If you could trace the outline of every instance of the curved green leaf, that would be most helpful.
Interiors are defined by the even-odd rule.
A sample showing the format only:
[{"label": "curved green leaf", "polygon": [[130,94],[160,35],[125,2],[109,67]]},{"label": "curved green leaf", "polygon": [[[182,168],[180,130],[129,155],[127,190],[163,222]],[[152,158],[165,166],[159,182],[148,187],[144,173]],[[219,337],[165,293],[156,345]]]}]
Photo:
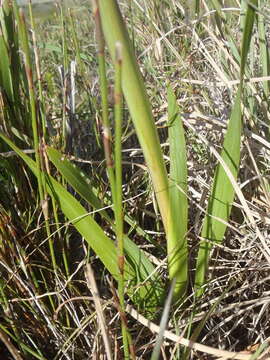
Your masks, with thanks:
[{"label": "curved green leaf", "polygon": [[[118,259],[116,247],[113,241],[107,237],[103,230],[87,212],[83,207],[63,186],[50,176],[46,176],[46,185],[48,193],[57,200],[64,214],[89,244],[98,256],[105,266],[115,279],[118,279],[119,274],[118,263]],[[131,252],[135,249],[136,245],[130,247],[130,256],[128,255],[125,264],[125,281],[129,284],[128,293],[137,306],[141,307],[153,313],[160,301],[161,289],[145,268],[145,264],[141,261],[142,257],[141,253],[135,255]],[[22,158],[37,177],[38,171],[36,163],[15,146],[6,136],[0,133],[0,137]],[[147,280],[141,275],[146,273],[150,276]]]},{"label": "curved green leaf", "polygon": [[[50,160],[76,192],[90,204],[95,210],[99,210],[99,213],[114,227],[113,221],[105,210],[102,209],[104,206],[95,193],[95,189],[91,187],[90,180],[86,177],[84,173],[68,160],[63,157],[60,152],[48,146],[47,151]],[[156,293],[156,297],[161,299],[163,296],[163,291],[158,274],[155,273],[155,268],[142,250],[126,236],[125,237],[124,245],[126,256],[136,269],[138,280],[143,281],[148,278],[152,283]]]}]

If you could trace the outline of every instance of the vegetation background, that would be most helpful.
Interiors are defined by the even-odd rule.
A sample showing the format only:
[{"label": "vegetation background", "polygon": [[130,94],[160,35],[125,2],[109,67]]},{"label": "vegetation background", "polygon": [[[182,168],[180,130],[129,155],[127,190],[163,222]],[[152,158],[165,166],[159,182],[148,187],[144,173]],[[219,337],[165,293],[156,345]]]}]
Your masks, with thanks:
[{"label": "vegetation background", "polygon": [[0,357],[4,359],[213,359],[269,359],[269,319],[270,203],[269,180],[270,159],[269,124],[269,32],[270,10],[268,2],[263,0],[125,1],[101,0],[88,3],[29,4],[21,11],[14,2],[2,0],[0,11],[0,164]]}]

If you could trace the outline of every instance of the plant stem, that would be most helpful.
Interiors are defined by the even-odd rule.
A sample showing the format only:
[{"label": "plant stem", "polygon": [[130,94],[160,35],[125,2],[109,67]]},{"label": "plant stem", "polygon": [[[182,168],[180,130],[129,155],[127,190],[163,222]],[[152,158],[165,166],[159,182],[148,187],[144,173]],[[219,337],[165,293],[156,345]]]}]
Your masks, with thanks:
[{"label": "plant stem", "polygon": [[118,259],[119,275],[118,288],[119,300],[121,311],[121,324],[125,359],[129,359],[129,346],[131,342],[131,338],[128,331],[125,314],[125,303],[124,298],[125,292],[124,269],[125,258],[124,255],[124,245],[123,222],[122,193],[122,146],[121,142],[122,132],[122,91],[121,87],[122,49],[121,43],[116,43],[115,72],[114,108],[115,126],[115,149],[114,153],[115,163],[115,188],[116,192],[114,197],[115,199],[114,209],[115,215],[115,222],[118,251]]}]

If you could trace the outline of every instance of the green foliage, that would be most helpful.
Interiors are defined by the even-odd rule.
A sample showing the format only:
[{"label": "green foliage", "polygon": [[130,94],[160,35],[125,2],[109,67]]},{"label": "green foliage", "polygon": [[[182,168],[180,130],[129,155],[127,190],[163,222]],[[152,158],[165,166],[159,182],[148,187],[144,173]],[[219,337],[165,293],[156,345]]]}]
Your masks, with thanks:
[{"label": "green foliage", "polygon": [[[157,26],[162,10],[167,13],[173,7],[174,16],[179,13],[178,7],[167,1],[165,6],[155,3],[149,14],[143,14],[142,22],[149,21],[159,37],[158,42],[149,41],[155,45],[160,64],[153,65],[151,55],[139,63],[142,68],[146,63],[150,72],[143,77],[134,53],[138,39],[129,40],[129,30],[133,35],[137,32],[124,23],[125,7],[120,8],[116,0],[99,0],[94,7],[98,48],[96,58],[82,47],[75,15],[69,11],[69,23],[62,8],[56,44],[47,43],[42,55],[51,50],[46,60],[38,59],[41,48],[29,34],[27,23],[15,4],[5,0],[0,9],[0,131],[0,186],[0,239],[5,267],[4,273],[18,273],[30,283],[30,298],[47,291],[46,299],[41,301],[49,328],[53,328],[50,319],[65,299],[59,290],[59,279],[65,283],[65,290],[75,297],[81,295],[69,278],[72,265],[68,245],[72,233],[87,241],[88,260],[94,253],[118,284],[118,295],[115,299],[121,318],[126,359],[132,355],[132,343],[125,316],[125,294],[140,311],[152,319],[164,303],[167,284],[172,283],[174,302],[184,302],[190,288],[189,233],[193,232],[193,215],[195,211],[189,200],[188,172],[189,142],[183,123],[189,107],[184,100],[179,107],[172,85],[167,87],[167,96],[158,92],[154,82],[148,86],[161,64],[167,72],[158,83],[161,87],[173,77],[184,87],[181,80],[190,70],[181,57],[191,62],[192,42],[189,31],[194,24],[193,33],[204,41],[206,28],[198,0],[185,4],[190,15],[186,27],[187,34],[181,33],[182,25],[177,27],[168,16],[168,24],[161,24],[160,29],[176,28],[185,47],[181,55],[172,40],[170,31],[164,35]],[[215,41],[226,44],[231,54],[224,56],[219,66],[224,66],[223,75],[229,85],[231,75],[239,74],[240,82],[231,108],[220,155],[215,152],[218,163],[215,169],[205,215],[202,224],[195,269],[195,303],[204,292],[210,260],[210,252],[214,245],[222,244],[230,219],[240,164],[244,116],[253,118],[256,132],[260,134],[257,117],[269,124],[269,111],[267,101],[269,93],[269,81],[264,81],[261,91],[256,91],[250,82],[245,86],[246,77],[252,76],[258,67],[261,76],[269,76],[269,52],[263,13],[256,9],[263,7],[263,1],[242,2],[246,10],[241,19],[242,33],[241,51],[231,25],[235,20],[233,15],[221,7],[220,1],[212,0],[208,2],[215,32]],[[68,135],[66,126],[69,115],[69,60],[77,58],[79,69],[76,79],[79,88],[72,89],[82,116],[90,123],[95,118],[102,119],[104,154],[92,152],[85,146],[84,156],[97,156],[99,165],[105,157],[108,174],[104,174],[102,165],[86,174],[70,160],[66,144]],[[16,342],[24,355],[31,354],[36,358],[44,358],[37,346],[35,352],[21,341],[29,335],[21,335],[9,316],[10,311],[7,293],[14,295],[12,285],[0,283],[0,292],[5,324],[1,329]],[[129,113],[142,149],[145,163],[134,164],[123,158],[122,145],[132,132]],[[150,203],[144,199],[138,199],[138,217],[131,205],[124,206],[124,198],[137,198],[136,186],[143,184],[149,189],[153,186],[155,199]],[[168,102],[168,118],[160,140],[151,105],[163,112],[163,101]],[[91,90],[96,82],[89,75],[89,63],[99,69],[101,99]],[[169,313],[170,300],[165,307],[162,331],[158,339],[153,357],[158,357]],[[114,124],[110,112],[111,105],[109,100],[110,68],[116,72],[113,96]],[[70,330],[74,320],[67,310],[61,319],[61,327]],[[171,70],[175,58],[181,61],[181,78]],[[60,82],[53,70],[60,61],[64,64]],[[266,178],[258,177],[265,192],[269,197],[269,184]],[[197,338],[208,317],[206,316],[193,334],[193,339]],[[22,301],[23,310],[30,308],[35,319],[36,307]],[[75,157],[82,152],[83,144],[73,148]],[[167,260],[167,273],[161,275],[163,259]],[[253,39],[256,21],[259,47]],[[167,138],[168,152],[163,151],[163,137]],[[73,116],[74,126],[80,126],[82,120]],[[127,163],[132,166],[125,175],[122,166]],[[19,284],[16,297],[25,297]],[[122,90],[128,108],[124,108],[122,101]],[[70,26],[72,38],[69,45],[68,32]],[[140,222],[146,218],[145,228],[140,227]],[[35,28],[30,8],[31,27]],[[81,129],[75,129],[74,141]],[[51,256],[47,256],[47,239]],[[102,136],[96,131],[97,143]],[[161,240],[164,232],[166,237],[166,244]],[[32,264],[32,252],[37,258]],[[254,54],[256,50],[260,53],[258,59]],[[184,91],[193,96],[188,87]],[[111,59],[107,58],[106,45]],[[116,57],[116,47],[121,50]],[[66,225],[61,229],[60,220]],[[203,110],[204,103],[197,106]],[[263,170],[267,174],[267,164]],[[17,242],[23,238],[22,245]],[[134,169],[139,166],[138,174]]]},{"label": "green foliage", "polygon": [[[46,180],[46,187],[49,194],[58,202],[61,209],[65,215],[83,237],[88,241],[90,246],[100,258],[105,266],[115,279],[118,279],[119,275],[116,247],[112,240],[108,238],[101,228],[73,196],[59,183],[51,177],[47,175]],[[151,264],[135,244],[130,241],[126,241],[127,261],[125,265],[125,279],[130,285],[129,294],[139,306],[149,312],[153,311],[160,301],[161,289],[158,285],[157,278],[152,279],[151,275],[153,271]],[[4,135],[0,133],[0,137],[23,159],[37,177],[38,172],[36,163],[28,157],[21,151],[9,140]],[[76,175],[76,170],[73,171],[71,167],[64,165],[64,172],[68,179],[71,179],[70,183],[73,184],[72,179],[75,179],[74,189],[79,188],[84,194],[89,189],[84,180],[78,182],[78,177],[74,178],[74,172]],[[52,149],[50,154],[51,158],[55,160],[55,164],[57,164],[57,157],[58,153]],[[133,286],[138,286],[137,294],[134,291]],[[90,198],[86,197],[92,204],[93,194]],[[145,284],[143,283],[146,278],[149,283]]]}]

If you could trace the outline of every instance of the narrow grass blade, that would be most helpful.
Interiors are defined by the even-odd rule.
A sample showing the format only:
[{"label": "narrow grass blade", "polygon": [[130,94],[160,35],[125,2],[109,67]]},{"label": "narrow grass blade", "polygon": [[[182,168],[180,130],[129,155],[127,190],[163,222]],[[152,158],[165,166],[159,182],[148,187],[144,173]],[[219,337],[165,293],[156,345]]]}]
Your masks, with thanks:
[{"label": "narrow grass blade", "polygon": [[97,0],[93,0],[93,10],[96,32],[96,38],[98,50],[98,68],[100,88],[101,99],[102,119],[102,136],[105,159],[106,160],[107,172],[111,190],[113,202],[115,203],[116,201],[115,197],[116,193],[115,186],[115,178],[114,163],[112,155],[112,138],[110,122],[109,115],[109,109],[108,84],[106,71],[105,48],[105,42],[101,22],[100,14],[98,9]]},{"label": "narrow grass blade", "polygon": [[125,240],[124,233],[123,208],[122,177],[122,133],[123,111],[122,107],[123,105],[121,80],[122,76],[122,47],[121,43],[115,43],[115,71],[114,94],[114,125],[115,130],[114,153],[115,192],[114,197],[115,232],[117,244],[118,262],[119,271],[118,292],[120,311],[122,339],[124,350],[124,358],[128,360],[131,356],[130,349],[133,349],[132,339],[127,324],[127,320],[125,312],[125,295],[124,266],[125,262],[124,245]]},{"label": "narrow grass blade", "polygon": [[14,16],[12,10],[12,5],[9,1],[5,0],[0,8],[0,55],[1,53],[0,62],[0,78],[1,94],[3,91],[3,96],[5,100],[5,111],[7,115],[5,121],[10,122],[10,126],[8,128],[12,126],[20,129],[22,128],[21,119],[19,115],[21,107],[21,101],[20,84],[24,73],[20,65],[20,60],[18,42],[18,34],[15,29],[15,25]]},{"label": "narrow grass blade", "polygon": [[[91,181],[84,173],[66,158],[59,152],[53,148],[47,146],[47,153],[50,160],[58,170],[61,174],[74,189],[78,193],[96,210],[110,223],[113,224],[113,220],[103,208],[110,203],[109,199],[105,198],[103,203],[98,196],[98,190],[92,186]],[[136,232],[150,243],[153,242],[151,238],[136,222],[132,217],[125,213],[124,219]]]},{"label": "narrow grass blade", "polygon": [[[29,353],[32,357],[32,358],[40,360],[47,360],[40,352],[40,350],[38,353],[35,351],[29,346],[28,346],[24,343],[20,343],[20,345],[23,350],[23,351],[25,354]],[[9,338],[10,336],[9,342],[11,338],[15,343],[18,340],[11,331],[1,324],[0,323],[0,328]],[[13,359],[17,360],[16,358]]]},{"label": "narrow grass blade", "polygon": [[[269,51],[267,43],[265,21],[264,15],[260,12],[259,11],[257,21],[258,19],[258,35],[259,39],[260,55],[260,62],[262,66],[262,76],[268,76],[270,72],[270,66]],[[264,81],[263,83],[264,95],[266,99],[268,98],[269,94],[269,81]],[[259,8],[262,9],[261,5],[262,1],[260,0],[259,1]]]},{"label": "narrow grass blade", "polygon": [[[219,298],[211,305],[210,309],[206,312],[205,313],[201,320],[200,320],[196,326],[193,324],[192,334],[189,338],[192,343],[196,343],[201,333],[205,327],[207,322],[211,317],[214,312],[221,303],[222,301],[233,287],[236,285],[236,281],[232,281],[231,285],[226,289],[223,292]],[[182,360],[186,360],[190,359],[191,348],[187,347],[182,357]],[[193,315],[194,316],[195,314],[195,310]]]},{"label": "narrow grass blade", "polygon": [[[47,184],[48,192],[57,199],[61,209],[66,216],[88,242],[93,249],[99,256],[112,275],[117,277],[117,266],[116,249],[113,243],[104,233],[92,218],[79,203],[64,187],[51,177],[47,177]],[[21,157],[37,177],[38,170],[36,163],[21,151],[8,139],[4,135],[0,134],[0,137]]]},{"label": "narrow grass blade", "polygon": [[12,343],[10,339],[6,334],[7,333],[3,332],[0,328],[0,339],[2,343],[3,343],[10,353],[15,360],[23,360],[23,358],[21,357],[20,353],[17,349]]},{"label": "narrow grass blade", "polygon": [[174,224],[171,235],[171,240],[168,244],[168,253],[169,271],[170,279],[176,278],[175,293],[179,296],[183,295],[186,289],[188,272],[187,267],[188,252],[186,239],[188,215],[187,186],[187,166],[186,145],[184,131],[180,115],[180,110],[176,101],[176,98],[170,85],[168,88],[168,123],[169,133],[170,155],[170,178],[169,182],[170,204],[172,211],[172,221]]},{"label": "narrow grass blade", "polygon": [[151,360],[157,360],[159,359],[160,351],[163,341],[164,334],[167,326],[169,316],[170,308],[172,301],[174,292],[174,288],[176,283],[176,279],[175,278],[172,282],[168,296],[165,303],[163,312],[162,317],[160,323],[160,330],[158,334],[155,346],[151,356]]},{"label": "narrow grass blade", "polygon": [[50,160],[61,174],[74,189],[92,206],[101,213],[103,217],[110,221],[111,220],[106,211],[102,210],[104,206],[98,197],[97,192],[95,188],[91,186],[91,182],[89,178],[78,168],[67,159],[57,150],[51,147],[47,147],[46,151]]},{"label": "narrow grass blade", "polygon": [[113,359],[110,340],[109,335],[107,330],[107,326],[104,314],[102,307],[98,289],[93,271],[90,264],[86,265],[85,273],[87,281],[88,288],[89,288],[93,296],[93,299],[97,313],[98,320],[103,340],[107,358],[108,360],[112,360]]},{"label": "narrow grass blade", "polygon": [[[60,207],[64,214],[79,232],[83,236],[99,257],[112,276],[117,280],[119,276],[118,263],[118,259],[116,247],[113,241],[109,239],[101,228],[72,195],[60,184],[50,176],[46,176],[46,184],[48,193],[58,201]],[[151,313],[155,312],[157,306],[161,299],[160,295],[161,291],[159,287],[155,288],[153,281],[148,271],[148,279],[140,277],[146,271],[145,264],[141,262],[140,254],[134,257],[131,249],[131,255],[127,257],[125,264],[125,281],[129,283],[128,294],[136,304],[138,306],[143,308]],[[22,158],[37,177],[38,171],[36,163],[15,146],[6,136],[0,133],[0,137]],[[136,291],[132,290],[135,285]]]}]

